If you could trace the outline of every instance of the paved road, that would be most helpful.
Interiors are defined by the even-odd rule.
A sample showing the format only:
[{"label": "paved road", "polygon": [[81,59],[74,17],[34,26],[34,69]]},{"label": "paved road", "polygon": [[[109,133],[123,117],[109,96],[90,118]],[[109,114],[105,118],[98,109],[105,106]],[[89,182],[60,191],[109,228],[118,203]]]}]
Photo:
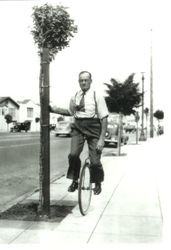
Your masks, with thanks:
[{"label": "paved road", "polygon": [[[4,207],[4,205],[8,207],[8,204],[14,201],[19,197],[39,188],[39,164],[40,142],[40,138],[39,133],[8,133],[4,134],[0,133],[0,183],[1,187],[0,192],[0,212]],[[69,151],[70,143],[70,138],[56,137],[51,132],[50,141],[50,167],[51,179],[56,177],[56,178],[66,173],[68,166],[67,160],[67,156]],[[130,138],[129,143],[135,143],[135,134],[130,134],[129,136]]]},{"label": "paved road", "polygon": [[[13,134],[11,133],[9,134],[0,134],[0,187],[1,185],[0,194],[0,211],[3,205],[7,204],[18,197],[39,187],[39,163],[40,141],[39,133],[17,133]],[[50,142],[51,178],[57,177],[65,173],[68,166],[67,161],[67,157],[69,150],[70,142],[70,138],[57,138],[51,133]]]}]

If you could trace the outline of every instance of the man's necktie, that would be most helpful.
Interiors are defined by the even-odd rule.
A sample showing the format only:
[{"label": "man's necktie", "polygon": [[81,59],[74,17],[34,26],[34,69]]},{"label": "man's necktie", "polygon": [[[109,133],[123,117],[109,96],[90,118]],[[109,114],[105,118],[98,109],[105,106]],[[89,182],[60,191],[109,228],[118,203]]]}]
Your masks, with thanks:
[{"label": "man's necktie", "polygon": [[85,101],[84,100],[85,92],[83,92],[81,97],[79,105],[76,106],[76,110],[79,111],[83,111],[84,113],[85,109]]}]

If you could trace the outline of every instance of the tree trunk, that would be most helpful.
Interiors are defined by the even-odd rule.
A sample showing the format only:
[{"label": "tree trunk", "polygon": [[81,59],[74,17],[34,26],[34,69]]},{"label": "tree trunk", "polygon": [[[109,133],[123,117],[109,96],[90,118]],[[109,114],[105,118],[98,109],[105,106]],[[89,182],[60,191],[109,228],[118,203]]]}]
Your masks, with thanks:
[{"label": "tree trunk", "polygon": [[119,113],[119,120],[118,133],[118,156],[120,156],[121,152],[121,133],[122,121],[122,117],[123,117],[121,113]]},{"label": "tree trunk", "polygon": [[40,177],[40,186],[39,207],[39,211],[42,216],[47,216],[48,218],[50,211],[50,142],[49,121],[49,50],[43,47],[43,51],[41,56],[40,75],[39,87],[40,89]]},{"label": "tree trunk", "polygon": [[146,140],[148,137],[148,118],[146,114]]},{"label": "tree trunk", "polygon": [[136,144],[138,144],[138,135],[139,137],[138,128],[138,120],[136,123]]}]

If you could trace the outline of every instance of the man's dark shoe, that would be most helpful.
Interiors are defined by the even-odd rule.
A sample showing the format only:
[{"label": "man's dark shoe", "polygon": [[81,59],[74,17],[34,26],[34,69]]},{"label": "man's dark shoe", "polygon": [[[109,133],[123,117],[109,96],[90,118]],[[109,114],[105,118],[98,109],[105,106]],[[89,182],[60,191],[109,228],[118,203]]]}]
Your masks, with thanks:
[{"label": "man's dark shoe", "polygon": [[94,194],[96,195],[100,194],[102,190],[101,185],[101,183],[95,183]]},{"label": "man's dark shoe", "polygon": [[74,192],[78,187],[78,182],[77,181],[73,181],[69,187],[68,190],[68,192]]}]

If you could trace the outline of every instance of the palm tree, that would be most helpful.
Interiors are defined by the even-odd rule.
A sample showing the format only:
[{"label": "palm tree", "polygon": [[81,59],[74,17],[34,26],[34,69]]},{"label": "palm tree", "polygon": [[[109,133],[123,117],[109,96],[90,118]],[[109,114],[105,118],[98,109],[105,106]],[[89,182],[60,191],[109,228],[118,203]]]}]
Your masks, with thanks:
[{"label": "palm tree", "polygon": [[134,74],[129,75],[127,79],[123,82],[120,82],[113,78],[110,80],[110,84],[108,83],[104,83],[107,87],[106,94],[107,92],[106,101],[107,105],[110,113],[114,112],[119,114],[119,127],[118,146],[118,155],[120,155],[121,134],[121,128],[123,115],[130,115],[135,113],[134,107],[135,108],[139,107],[141,100],[142,93],[139,92],[139,83],[134,83],[134,75],[136,74],[132,73]]}]

